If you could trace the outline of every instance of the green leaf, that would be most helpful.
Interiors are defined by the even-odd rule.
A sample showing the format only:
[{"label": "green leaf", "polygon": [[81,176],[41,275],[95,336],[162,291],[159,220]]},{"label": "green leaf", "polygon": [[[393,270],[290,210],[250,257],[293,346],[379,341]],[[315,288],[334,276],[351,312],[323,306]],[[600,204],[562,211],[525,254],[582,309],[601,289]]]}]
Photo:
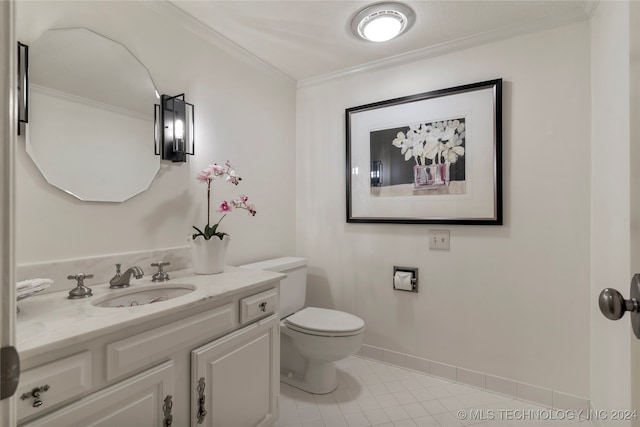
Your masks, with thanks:
[{"label": "green leaf", "polygon": [[194,233],[191,238],[195,240],[198,236],[203,236],[206,240],[206,237],[204,233],[201,230],[194,226],[191,226],[199,233]]}]

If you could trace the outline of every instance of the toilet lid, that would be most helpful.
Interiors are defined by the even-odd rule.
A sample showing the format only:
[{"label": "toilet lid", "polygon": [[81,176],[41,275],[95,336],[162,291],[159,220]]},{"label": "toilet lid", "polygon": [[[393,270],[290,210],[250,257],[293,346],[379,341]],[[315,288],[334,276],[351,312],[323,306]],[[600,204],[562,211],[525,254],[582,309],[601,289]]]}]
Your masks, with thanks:
[{"label": "toilet lid", "polygon": [[360,330],[364,327],[364,321],[358,317],[354,315],[340,311],[314,307],[308,307],[286,318],[287,323],[295,327],[309,331],[339,333],[352,332]]}]

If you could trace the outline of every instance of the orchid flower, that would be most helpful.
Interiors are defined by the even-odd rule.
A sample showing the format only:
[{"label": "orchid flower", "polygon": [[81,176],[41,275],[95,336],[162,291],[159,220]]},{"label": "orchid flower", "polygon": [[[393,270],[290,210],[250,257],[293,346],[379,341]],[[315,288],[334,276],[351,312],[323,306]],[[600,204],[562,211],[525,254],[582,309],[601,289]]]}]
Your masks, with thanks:
[{"label": "orchid flower", "polygon": [[213,178],[211,177],[212,171],[208,168],[200,172],[196,177],[196,179],[203,182],[208,182]]},{"label": "orchid flower", "polygon": [[215,163],[209,166],[205,169],[196,175],[196,179],[201,182],[207,183],[207,222],[203,231],[195,226],[192,227],[198,232],[191,235],[194,240],[201,235],[206,241],[215,236],[222,240],[227,233],[217,231],[219,225],[223,218],[235,208],[245,209],[254,217],[256,213],[254,205],[249,203],[247,196],[241,196],[236,200],[221,202],[218,206],[218,212],[224,213],[215,224],[210,225],[210,208],[211,184],[216,178],[224,176],[226,181],[236,185],[240,182],[242,178],[238,176],[232,167],[229,161],[226,161],[224,167]]},{"label": "orchid flower", "polygon": [[231,205],[232,204],[234,208],[243,209],[247,210],[251,216],[255,216],[256,212],[255,207],[253,203],[248,203],[248,197],[243,195],[241,195],[238,199],[231,201]]},{"label": "orchid flower", "polygon": [[223,201],[219,206],[219,207],[218,211],[221,212],[227,213],[232,211],[232,208],[227,201]]}]

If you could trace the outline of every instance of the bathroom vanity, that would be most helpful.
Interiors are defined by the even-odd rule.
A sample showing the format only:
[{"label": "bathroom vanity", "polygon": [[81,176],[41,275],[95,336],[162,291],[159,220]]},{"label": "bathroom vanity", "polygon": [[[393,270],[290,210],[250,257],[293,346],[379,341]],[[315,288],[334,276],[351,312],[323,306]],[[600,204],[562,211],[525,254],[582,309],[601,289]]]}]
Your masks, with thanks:
[{"label": "bathroom vanity", "polygon": [[[109,289],[108,284],[92,286],[94,296],[79,300],[69,300],[65,291],[30,298],[19,303],[21,310],[17,317],[17,347],[21,357],[21,376],[17,393],[19,425],[24,426],[188,426],[272,426],[278,418],[279,370],[279,281],[286,276],[279,273],[228,267],[219,275],[195,276],[188,271],[172,272],[170,281],[155,285],[147,278],[132,282],[131,287],[124,290]],[[163,287],[188,289],[186,294],[156,303],[122,307],[108,307],[117,295],[119,305],[134,292],[146,289],[156,290]]]}]

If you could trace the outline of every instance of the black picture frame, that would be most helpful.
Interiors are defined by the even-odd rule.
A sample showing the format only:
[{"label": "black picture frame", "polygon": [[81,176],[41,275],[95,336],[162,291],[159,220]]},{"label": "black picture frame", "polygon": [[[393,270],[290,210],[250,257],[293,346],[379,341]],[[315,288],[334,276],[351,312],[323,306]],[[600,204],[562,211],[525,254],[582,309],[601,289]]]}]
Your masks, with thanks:
[{"label": "black picture frame", "polygon": [[503,225],[502,161],[502,78],[412,95],[345,109],[346,145],[346,222],[351,223],[453,224],[472,225]]}]

